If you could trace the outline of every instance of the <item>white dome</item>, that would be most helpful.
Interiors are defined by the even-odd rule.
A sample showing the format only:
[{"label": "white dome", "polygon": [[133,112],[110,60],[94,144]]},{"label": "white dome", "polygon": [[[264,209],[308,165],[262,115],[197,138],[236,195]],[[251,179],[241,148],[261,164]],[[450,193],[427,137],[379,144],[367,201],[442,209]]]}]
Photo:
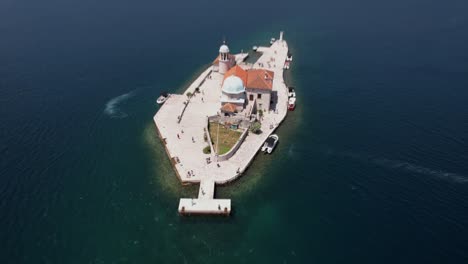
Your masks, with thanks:
[{"label": "white dome", "polygon": [[232,75],[232,76],[227,77],[224,81],[222,89],[223,92],[229,94],[239,94],[245,92],[245,88],[243,82],[239,77],[235,76]]},{"label": "white dome", "polygon": [[229,53],[229,49],[227,45],[223,44],[223,46],[222,44],[219,50],[220,53]]}]

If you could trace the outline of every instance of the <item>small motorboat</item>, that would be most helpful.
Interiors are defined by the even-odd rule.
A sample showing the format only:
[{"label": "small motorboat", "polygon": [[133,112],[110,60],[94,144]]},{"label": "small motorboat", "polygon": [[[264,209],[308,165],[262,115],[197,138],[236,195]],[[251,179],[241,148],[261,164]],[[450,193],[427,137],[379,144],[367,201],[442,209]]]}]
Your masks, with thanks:
[{"label": "small motorboat", "polygon": [[277,40],[275,38],[271,38],[270,43],[271,44],[272,44]]},{"label": "small motorboat", "polygon": [[252,50],[255,52],[257,51],[258,47],[259,46],[253,46]]},{"label": "small motorboat", "polygon": [[275,134],[273,134],[269,136],[264,143],[264,144],[260,150],[266,153],[271,154],[273,150],[277,144],[279,137]]},{"label": "small motorboat", "polygon": [[287,56],[286,61],[287,61],[291,62],[293,59],[293,57],[291,53],[288,53]]},{"label": "small motorboat", "polygon": [[295,98],[296,96],[294,87],[289,87],[288,90],[288,98],[292,98],[293,97]]},{"label": "small motorboat", "polygon": [[294,97],[290,97],[288,101],[288,110],[293,111],[295,109],[296,105],[296,98]]},{"label": "small motorboat", "polygon": [[158,105],[162,105],[167,99],[169,96],[169,95],[167,92],[163,92],[158,98],[156,102],[157,102]]},{"label": "small motorboat", "polygon": [[283,69],[287,69],[286,70],[290,68],[290,62],[288,61],[286,61],[284,65]]}]

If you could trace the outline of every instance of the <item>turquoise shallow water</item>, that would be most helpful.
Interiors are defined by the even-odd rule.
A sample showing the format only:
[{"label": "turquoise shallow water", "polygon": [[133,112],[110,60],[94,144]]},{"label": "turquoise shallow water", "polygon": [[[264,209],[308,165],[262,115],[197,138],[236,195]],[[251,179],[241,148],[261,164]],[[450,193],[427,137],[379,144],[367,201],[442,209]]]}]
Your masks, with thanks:
[{"label": "turquoise shallow water", "polygon": [[[466,105],[468,77],[468,5],[463,1],[393,1],[389,3],[333,1],[295,1],[279,4],[263,1],[234,3],[223,10],[216,9],[208,1],[166,3],[115,1],[63,1],[45,1],[5,1],[0,4],[0,106],[2,117],[0,124],[0,242],[0,263],[377,263],[465,263],[468,258],[468,195],[468,109]],[[224,36],[234,51],[265,43],[283,29],[295,59],[285,78],[298,90],[298,107],[278,130],[281,140],[273,156],[259,155],[242,179],[217,189],[217,196],[232,198],[234,212],[230,218],[207,217],[180,218],[176,211],[179,197],[197,195],[197,186],[180,186],[154,130],[152,118],[157,108],[154,101],[162,90],[180,91],[212,61]],[[277,21],[272,14],[283,14]]]}]

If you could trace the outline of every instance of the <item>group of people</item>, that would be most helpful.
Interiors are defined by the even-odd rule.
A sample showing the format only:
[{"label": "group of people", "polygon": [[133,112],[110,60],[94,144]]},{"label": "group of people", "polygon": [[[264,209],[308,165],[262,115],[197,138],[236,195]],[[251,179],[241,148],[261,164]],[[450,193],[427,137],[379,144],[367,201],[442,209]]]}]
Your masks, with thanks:
[{"label": "group of people", "polygon": [[187,178],[194,177],[195,175],[193,171],[194,170],[189,170],[191,171],[187,171]]},{"label": "group of people", "polygon": [[[180,139],[181,139],[181,137],[179,133],[177,133],[177,138]],[[192,142],[195,143],[195,139],[192,135]],[[184,132],[185,131],[181,130],[181,134],[184,134]]]}]

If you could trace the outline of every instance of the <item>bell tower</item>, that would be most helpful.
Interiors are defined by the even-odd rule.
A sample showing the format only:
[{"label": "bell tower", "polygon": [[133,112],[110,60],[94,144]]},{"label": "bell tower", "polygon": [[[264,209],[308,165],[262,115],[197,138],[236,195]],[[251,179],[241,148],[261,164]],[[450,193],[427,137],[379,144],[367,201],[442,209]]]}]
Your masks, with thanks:
[{"label": "bell tower", "polygon": [[229,52],[229,48],[224,41],[219,50],[219,71],[222,75],[223,74],[228,71],[231,65],[231,61]]}]

